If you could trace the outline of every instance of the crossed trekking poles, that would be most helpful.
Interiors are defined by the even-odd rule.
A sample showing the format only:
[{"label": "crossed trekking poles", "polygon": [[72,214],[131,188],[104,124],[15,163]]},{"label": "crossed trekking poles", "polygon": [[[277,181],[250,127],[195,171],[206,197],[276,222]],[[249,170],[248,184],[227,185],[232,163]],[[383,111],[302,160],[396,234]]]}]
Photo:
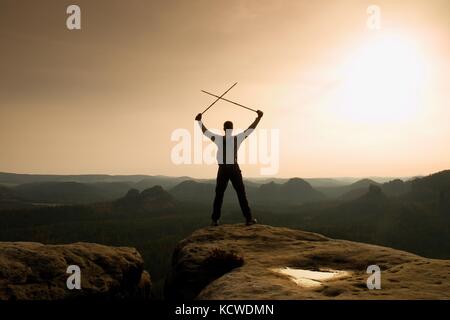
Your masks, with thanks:
[{"label": "crossed trekking poles", "polygon": [[204,90],[201,90],[202,92],[211,96],[216,97],[216,100],[213,102],[201,113],[202,115],[211,108],[214,104],[220,100],[222,100],[238,106],[254,112],[257,113],[258,113],[258,111],[254,109],[250,108],[236,102],[235,102],[222,97],[229,92],[233,87],[237,85],[237,82],[236,82],[228,89],[221,95],[219,96],[215,94],[208,92]]}]

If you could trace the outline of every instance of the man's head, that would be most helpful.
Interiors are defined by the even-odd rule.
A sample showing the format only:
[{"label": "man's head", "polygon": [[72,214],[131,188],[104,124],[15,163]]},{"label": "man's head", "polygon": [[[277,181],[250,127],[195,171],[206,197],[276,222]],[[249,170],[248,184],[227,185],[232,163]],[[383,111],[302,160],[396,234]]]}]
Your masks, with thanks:
[{"label": "man's head", "polygon": [[224,127],[224,131],[231,130],[233,129],[233,123],[230,121],[225,121],[223,127]]}]

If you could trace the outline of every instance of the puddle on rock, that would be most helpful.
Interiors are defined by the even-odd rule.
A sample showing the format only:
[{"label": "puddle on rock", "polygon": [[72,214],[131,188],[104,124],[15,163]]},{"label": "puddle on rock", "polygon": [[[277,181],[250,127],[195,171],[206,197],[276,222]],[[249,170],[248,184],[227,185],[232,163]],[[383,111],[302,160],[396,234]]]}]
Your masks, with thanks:
[{"label": "puddle on rock", "polygon": [[286,275],[287,275],[298,285],[304,287],[310,288],[319,287],[326,281],[338,279],[346,277],[350,275],[349,271],[337,270],[332,270],[330,269],[317,271],[302,269],[296,269],[287,267],[285,268],[280,268],[272,269],[272,271]]}]

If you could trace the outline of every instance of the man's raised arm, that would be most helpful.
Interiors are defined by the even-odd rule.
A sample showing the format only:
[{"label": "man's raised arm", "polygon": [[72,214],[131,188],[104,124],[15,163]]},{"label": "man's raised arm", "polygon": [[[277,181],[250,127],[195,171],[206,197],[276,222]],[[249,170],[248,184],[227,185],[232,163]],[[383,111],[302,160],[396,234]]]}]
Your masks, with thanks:
[{"label": "man's raised arm", "polygon": [[208,130],[204,125],[201,120],[202,119],[202,115],[200,112],[195,118],[196,122],[197,120],[200,127],[201,128],[203,133],[204,133]]},{"label": "man's raised arm", "polygon": [[215,135],[210,131],[206,128],[201,120],[202,120],[202,115],[200,112],[195,118],[195,119],[198,123],[204,135],[211,139],[213,142],[215,139]]},{"label": "man's raised arm", "polygon": [[260,121],[263,115],[263,112],[261,110],[257,110],[258,117],[257,115],[257,117],[254,121],[249,127],[247,130],[251,129],[255,129],[258,124]]},{"label": "man's raised arm", "polygon": [[257,117],[251,125],[244,131],[238,135],[238,138],[243,140],[249,136],[257,126],[259,123],[263,115],[263,113],[261,110],[257,110],[258,117],[257,115]]}]

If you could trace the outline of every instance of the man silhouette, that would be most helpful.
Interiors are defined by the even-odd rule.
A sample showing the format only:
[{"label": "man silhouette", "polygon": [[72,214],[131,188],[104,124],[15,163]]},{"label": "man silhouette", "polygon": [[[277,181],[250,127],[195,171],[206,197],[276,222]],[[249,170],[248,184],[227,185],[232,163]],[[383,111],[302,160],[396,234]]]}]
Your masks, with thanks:
[{"label": "man silhouette", "polygon": [[213,205],[212,222],[212,226],[217,226],[221,215],[221,209],[223,201],[224,193],[230,180],[237,194],[242,212],[246,220],[246,225],[251,225],[257,223],[256,219],[252,218],[251,210],[250,210],[247,199],[241,171],[237,162],[237,154],[241,143],[251,134],[258,124],[263,116],[263,112],[259,110],[257,112],[258,115],[254,122],[243,132],[233,136],[232,134],[233,128],[233,123],[229,121],[224,122],[224,127],[225,134],[224,136],[213,133],[206,128],[202,122],[202,113],[198,114],[195,119],[198,123],[204,135],[211,139],[218,146],[217,161],[219,165],[216,182],[215,197]]}]

